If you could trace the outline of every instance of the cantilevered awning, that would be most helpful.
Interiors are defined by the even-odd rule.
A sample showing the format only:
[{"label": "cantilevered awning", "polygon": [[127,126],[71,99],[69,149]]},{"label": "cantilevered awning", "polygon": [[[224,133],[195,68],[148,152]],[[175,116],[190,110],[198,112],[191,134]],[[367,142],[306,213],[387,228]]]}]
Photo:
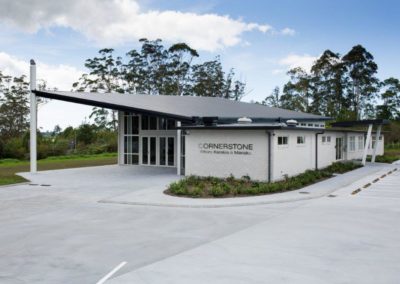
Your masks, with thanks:
[{"label": "cantilevered awning", "polygon": [[331,124],[332,127],[350,127],[359,126],[378,125],[386,125],[390,123],[390,121],[385,119],[374,119],[372,120],[362,120],[350,121],[336,122]]},{"label": "cantilevered awning", "polygon": [[83,104],[124,111],[168,117],[178,119],[184,121],[191,121],[195,118],[212,117],[218,117],[218,120],[236,120],[241,117],[249,117],[255,122],[284,120],[293,119],[300,121],[330,120],[330,118],[317,115],[293,111],[251,103],[239,102],[221,98],[185,96],[145,95],[122,94],[116,93],[94,93],[72,92],[50,91],[39,91],[37,90],[33,92],[38,96],[53,99]]}]

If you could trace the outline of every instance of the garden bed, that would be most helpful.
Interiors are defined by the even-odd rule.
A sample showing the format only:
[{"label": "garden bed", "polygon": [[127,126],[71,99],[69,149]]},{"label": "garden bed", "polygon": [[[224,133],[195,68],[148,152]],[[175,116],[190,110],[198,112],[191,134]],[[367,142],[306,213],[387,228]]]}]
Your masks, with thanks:
[{"label": "garden bed", "polygon": [[239,179],[232,176],[225,178],[189,176],[176,182],[170,184],[168,189],[163,192],[170,195],[197,198],[210,198],[233,197],[250,196],[270,194],[294,190],[298,189],[303,187],[331,177],[337,173],[344,173],[355,169],[361,167],[361,165],[350,162],[344,163],[335,163],[330,166],[320,170],[308,170],[303,173],[293,177],[289,177],[284,180],[272,183],[255,181],[250,180],[250,178],[245,176]]}]

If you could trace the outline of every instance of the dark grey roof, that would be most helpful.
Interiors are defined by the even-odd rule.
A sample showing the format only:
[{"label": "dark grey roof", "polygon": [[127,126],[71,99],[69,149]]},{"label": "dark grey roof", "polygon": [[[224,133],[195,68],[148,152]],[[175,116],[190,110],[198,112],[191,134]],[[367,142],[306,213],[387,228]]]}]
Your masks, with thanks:
[{"label": "dark grey roof", "polygon": [[231,120],[246,116],[256,121],[271,121],[292,119],[301,120],[328,120],[331,118],[306,113],[298,112],[251,103],[241,102],[220,98],[185,96],[141,95],[110,93],[91,93],[73,92],[51,91],[34,91],[38,96],[65,101],[73,102],[107,108],[126,111],[151,114],[175,118],[183,120],[190,121],[195,117],[218,117],[219,120]]}]

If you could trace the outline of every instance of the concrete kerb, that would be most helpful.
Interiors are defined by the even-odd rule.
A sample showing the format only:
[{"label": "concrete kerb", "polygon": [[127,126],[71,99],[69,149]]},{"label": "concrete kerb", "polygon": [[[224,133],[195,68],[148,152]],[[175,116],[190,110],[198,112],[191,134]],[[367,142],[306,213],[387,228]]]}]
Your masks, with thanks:
[{"label": "concrete kerb", "polygon": [[[346,189],[351,192],[361,184],[365,184],[365,178],[371,182],[382,175],[382,172],[386,172],[394,166],[385,164],[375,166],[367,166],[369,171],[366,175],[359,176],[359,172],[352,180],[351,175],[355,175],[357,171],[364,169],[365,172],[367,170],[362,168],[340,175],[331,178],[309,186],[297,190],[281,193],[267,195],[248,197],[212,199],[198,199],[183,197],[177,197],[163,194],[164,188],[156,187],[147,189],[138,193],[132,193],[124,194],[117,197],[104,199],[98,201],[99,203],[141,206],[169,207],[186,208],[214,208],[233,207],[254,206],[281,203],[293,202],[309,200],[327,196],[340,189]],[[307,191],[310,193],[306,196],[298,194],[302,191]],[[324,188],[319,191],[318,188]]]},{"label": "concrete kerb", "polygon": [[0,185],[0,190],[1,188],[16,187],[14,186],[28,185],[32,182],[28,181],[27,182],[23,182],[11,184],[4,185]]}]

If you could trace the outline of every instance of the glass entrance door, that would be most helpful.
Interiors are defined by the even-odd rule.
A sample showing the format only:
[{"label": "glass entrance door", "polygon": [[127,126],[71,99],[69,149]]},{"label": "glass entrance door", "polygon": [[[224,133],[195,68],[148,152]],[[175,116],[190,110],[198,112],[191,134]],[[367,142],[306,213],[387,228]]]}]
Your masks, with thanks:
[{"label": "glass entrance door", "polygon": [[159,137],[159,165],[162,166],[174,166],[175,164],[175,137]]},{"label": "glass entrance door", "polygon": [[143,165],[169,166],[171,167],[175,166],[175,137],[163,136],[158,137],[152,136],[143,136],[141,140],[142,144],[142,149],[141,153],[142,155],[141,160]]},{"label": "glass entrance door", "polygon": [[157,158],[156,160],[157,155],[156,150],[157,150],[156,143],[156,137],[142,137],[142,164],[145,165],[156,165],[157,163]]},{"label": "glass entrance door", "polygon": [[343,139],[341,136],[340,138],[336,138],[336,146],[335,144],[336,152],[336,160],[340,160],[343,159]]}]

